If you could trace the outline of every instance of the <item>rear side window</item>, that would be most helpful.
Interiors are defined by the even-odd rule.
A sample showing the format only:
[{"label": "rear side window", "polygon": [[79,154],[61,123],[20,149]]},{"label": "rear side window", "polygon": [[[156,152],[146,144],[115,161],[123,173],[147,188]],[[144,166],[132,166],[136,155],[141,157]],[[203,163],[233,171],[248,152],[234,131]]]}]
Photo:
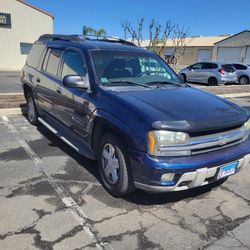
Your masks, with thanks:
[{"label": "rear side window", "polygon": [[62,71],[62,79],[67,75],[74,75],[85,76],[86,74],[86,69],[85,64],[81,55],[80,52],[68,50],[65,53],[63,66]]},{"label": "rear side window", "polygon": [[44,71],[54,76],[58,75],[57,74],[58,68],[62,54],[63,51],[60,49],[50,48],[52,49],[48,49],[46,54],[44,60],[42,68]]},{"label": "rear side window", "polygon": [[223,68],[225,72],[231,73],[236,71],[233,65],[227,64],[223,65],[222,64],[222,68]]},{"label": "rear side window", "polygon": [[233,66],[234,66],[236,70],[246,70],[247,68],[247,66],[240,64],[233,64]]},{"label": "rear side window", "polygon": [[217,64],[213,63],[204,63],[203,67],[201,68],[204,69],[215,69],[219,66]]},{"label": "rear side window", "polygon": [[36,68],[37,68],[39,60],[40,60],[41,56],[43,53],[45,49],[45,45],[41,44],[34,44],[30,50],[30,51],[27,58],[26,64],[31,67]]}]

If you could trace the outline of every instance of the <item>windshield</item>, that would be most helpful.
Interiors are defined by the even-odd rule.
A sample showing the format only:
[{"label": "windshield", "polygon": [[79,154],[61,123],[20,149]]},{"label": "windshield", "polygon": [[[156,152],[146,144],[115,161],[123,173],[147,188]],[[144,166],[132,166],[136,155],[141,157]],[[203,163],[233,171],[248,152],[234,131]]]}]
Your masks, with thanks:
[{"label": "windshield", "polygon": [[149,86],[152,85],[157,85],[157,83],[172,84],[180,84],[181,81],[172,69],[158,57],[152,53],[127,51],[95,50],[97,51],[92,51],[92,55],[96,74],[99,81],[102,86],[120,86],[124,85],[128,86],[132,86],[135,84],[142,86],[145,85]]}]

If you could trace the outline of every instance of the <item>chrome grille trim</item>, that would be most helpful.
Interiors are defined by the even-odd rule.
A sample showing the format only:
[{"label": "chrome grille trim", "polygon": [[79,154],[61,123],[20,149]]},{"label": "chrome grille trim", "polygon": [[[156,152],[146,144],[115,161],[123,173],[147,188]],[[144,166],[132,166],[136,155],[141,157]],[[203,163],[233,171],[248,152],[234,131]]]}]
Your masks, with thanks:
[{"label": "chrome grille trim", "polygon": [[242,126],[241,128],[236,129],[224,132],[217,133],[203,136],[194,137],[190,137],[190,138],[189,142],[185,144],[166,146],[160,146],[159,150],[163,153],[163,152],[170,155],[176,154],[177,155],[187,155],[203,153],[217,150],[238,144],[247,139],[249,135],[249,131],[247,130]]}]

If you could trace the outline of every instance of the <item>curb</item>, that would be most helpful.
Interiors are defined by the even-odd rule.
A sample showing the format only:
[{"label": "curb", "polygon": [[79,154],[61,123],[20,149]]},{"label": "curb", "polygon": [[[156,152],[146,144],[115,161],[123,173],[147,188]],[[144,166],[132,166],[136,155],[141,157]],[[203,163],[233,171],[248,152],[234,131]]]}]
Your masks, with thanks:
[{"label": "curb", "polygon": [[13,96],[11,95],[16,96],[23,96],[25,95],[21,92],[13,93],[15,92],[11,93],[0,93],[0,96]]},{"label": "curb", "polygon": [[10,116],[11,115],[15,115],[26,114],[27,110],[25,106],[24,108],[14,108],[0,109],[0,116],[6,115]]},{"label": "curb", "polygon": [[220,94],[216,95],[224,98],[233,98],[242,97],[246,97],[250,96],[250,93],[237,93],[233,94]]}]

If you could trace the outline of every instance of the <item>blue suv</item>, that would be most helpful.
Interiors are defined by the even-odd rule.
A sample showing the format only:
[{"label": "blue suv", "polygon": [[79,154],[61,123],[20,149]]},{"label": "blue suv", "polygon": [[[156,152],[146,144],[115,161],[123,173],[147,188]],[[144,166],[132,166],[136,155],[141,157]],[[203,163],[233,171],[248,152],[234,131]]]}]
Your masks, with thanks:
[{"label": "blue suv", "polygon": [[33,124],[41,123],[79,153],[90,159],[97,159],[103,186],[114,196],[121,196],[131,192],[136,188],[154,192],[179,191],[201,186],[220,180],[238,172],[243,166],[248,164],[250,159],[250,122],[248,112],[228,101],[191,87],[183,82],[176,74],[161,58],[151,51],[140,48],[125,40],[105,37],[93,38],[82,38],[76,35],[43,35],[34,43],[22,72],[22,80],[24,92],[27,102],[28,119]]}]

